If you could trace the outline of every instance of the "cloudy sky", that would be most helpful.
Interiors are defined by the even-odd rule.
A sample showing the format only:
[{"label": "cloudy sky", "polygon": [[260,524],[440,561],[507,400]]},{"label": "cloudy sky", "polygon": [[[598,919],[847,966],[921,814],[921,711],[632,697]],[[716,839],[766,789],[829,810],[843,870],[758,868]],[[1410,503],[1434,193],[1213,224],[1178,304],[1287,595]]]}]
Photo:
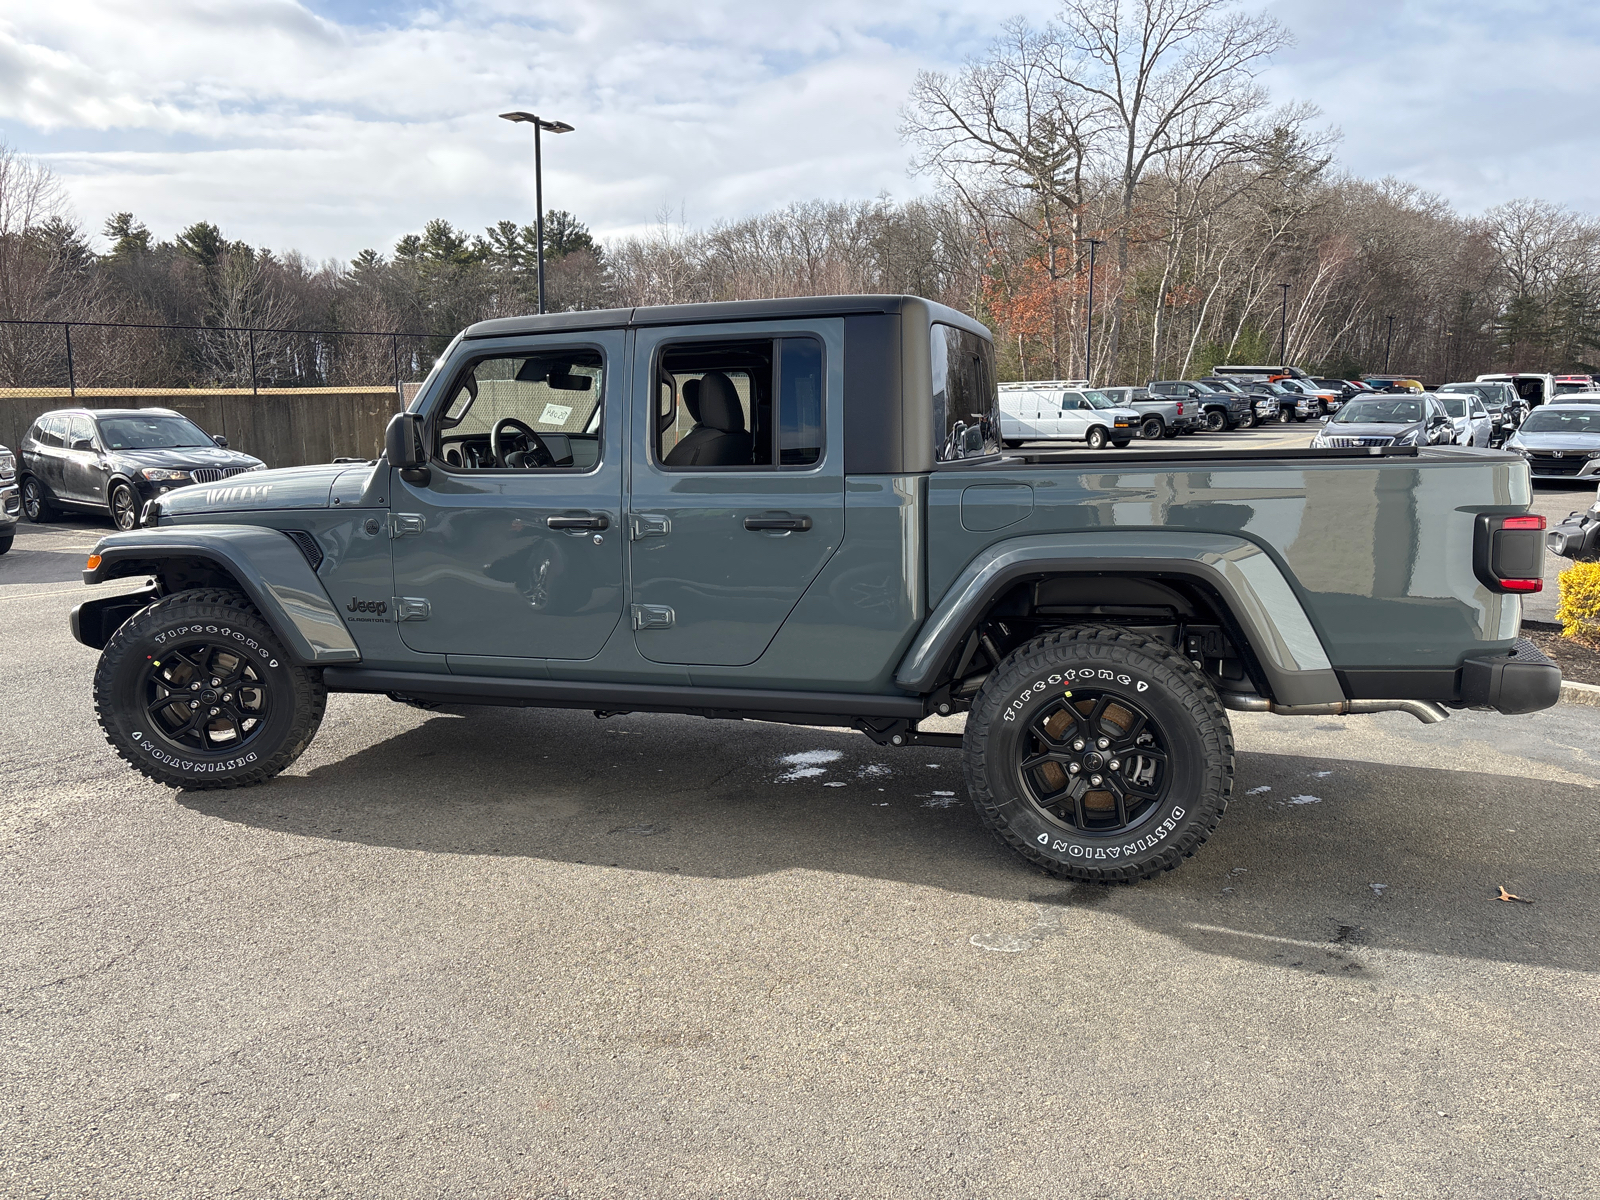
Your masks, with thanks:
[{"label": "cloudy sky", "polygon": [[[527,221],[533,201],[530,135],[495,115],[519,107],[571,122],[578,132],[546,140],[546,205],[571,209],[606,237],[647,228],[665,211],[698,225],[806,198],[908,197],[927,185],[908,176],[896,113],[918,68],[951,68],[988,43],[1007,14],[1048,19],[1051,0],[447,0],[425,5],[349,0],[0,0],[0,142],[47,161],[65,183],[76,217],[94,231],[111,211],[132,210],[162,238],[200,218],[252,243],[341,259],[368,245],[384,249],[434,215],[474,229],[506,216]],[[1600,9],[1591,4],[1529,0],[1277,0],[1266,7],[1296,34],[1298,47],[1279,56],[1267,79],[1276,99],[1313,101],[1342,132],[1341,163],[1361,175],[1394,174],[1438,191],[1467,212],[1530,194],[1600,211],[1600,135],[1593,118],[1600,95]]]}]

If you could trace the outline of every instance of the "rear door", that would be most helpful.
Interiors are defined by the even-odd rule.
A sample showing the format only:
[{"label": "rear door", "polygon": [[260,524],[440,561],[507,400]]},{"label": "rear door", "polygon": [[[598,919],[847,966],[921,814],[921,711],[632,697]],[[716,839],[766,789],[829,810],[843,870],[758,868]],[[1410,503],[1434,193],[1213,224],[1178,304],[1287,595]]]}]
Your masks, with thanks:
[{"label": "rear door", "polygon": [[798,601],[840,544],[844,533],[844,478],[842,437],[843,321],[835,318],[637,330],[634,351],[633,461],[629,507],[630,616],[638,649],[649,660],[672,664],[738,666],[759,658]]},{"label": "rear door", "polygon": [[87,416],[76,415],[69,418],[62,455],[62,483],[59,495],[82,503],[103,504],[107,502],[105,485],[107,476],[103,457],[98,450],[95,430],[92,421]]}]

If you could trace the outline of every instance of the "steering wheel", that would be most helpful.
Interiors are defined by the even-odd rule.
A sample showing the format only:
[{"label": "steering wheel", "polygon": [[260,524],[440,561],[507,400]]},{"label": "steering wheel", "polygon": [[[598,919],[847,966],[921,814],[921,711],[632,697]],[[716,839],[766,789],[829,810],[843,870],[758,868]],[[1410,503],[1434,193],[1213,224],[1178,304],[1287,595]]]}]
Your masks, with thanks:
[{"label": "steering wheel", "polygon": [[[557,464],[551,452],[538,433],[521,420],[513,417],[502,417],[493,427],[490,437],[490,450],[496,462],[507,467],[506,452],[502,449],[505,431],[514,431],[527,447],[527,453],[533,467],[553,467]],[[523,466],[531,465],[525,462]]]}]

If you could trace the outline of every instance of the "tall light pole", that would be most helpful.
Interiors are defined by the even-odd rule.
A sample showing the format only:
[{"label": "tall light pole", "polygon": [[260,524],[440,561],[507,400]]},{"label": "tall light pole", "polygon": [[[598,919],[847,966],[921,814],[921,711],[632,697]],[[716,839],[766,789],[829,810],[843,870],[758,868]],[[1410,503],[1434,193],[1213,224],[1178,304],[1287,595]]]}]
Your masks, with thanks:
[{"label": "tall light pole", "polygon": [[1395,318],[1393,315],[1388,315],[1386,319],[1388,323],[1388,327],[1384,365],[1385,374],[1387,374],[1390,368],[1390,356],[1392,348],[1393,329]]},{"label": "tall light pole", "polygon": [[1287,368],[1288,362],[1286,338],[1287,297],[1291,284],[1281,282],[1278,286],[1282,289],[1282,303],[1280,321],[1280,355],[1281,365]]},{"label": "tall light pole", "polygon": [[531,123],[534,128],[536,190],[536,230],[537,312],[543,314],[546,310],[546,296],[544,274],[543,239],[542,172],[541,130],[557,134],[574,131],[574,127],[564,122],[545,120],[534,114],[518,111],[499,114],[502,119],[519,123]]},{"label": "tall light pole", "polygon": [[1094,285],[1096,254],[1098,246],[1105,243],[1102,239],[1087,238],[1079,240],[1086,241],[1090,246],[1090,258],[1087,301],[1086,336],[1086,353],[1084,378],[1086,382],[1091,382],[1092,370],[1092,330],[1094,295]]}]

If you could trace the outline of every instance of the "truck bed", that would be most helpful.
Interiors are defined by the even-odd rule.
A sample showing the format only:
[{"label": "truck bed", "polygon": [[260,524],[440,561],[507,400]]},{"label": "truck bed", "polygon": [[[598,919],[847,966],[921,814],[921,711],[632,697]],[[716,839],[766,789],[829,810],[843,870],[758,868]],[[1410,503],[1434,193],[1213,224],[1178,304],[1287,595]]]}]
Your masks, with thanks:
[{"label": "truck bed", "polygon": [[1531,496],[1524,461],[1510,454],[1450,448],[1245,450],[1198,454],[1152,448],[1146,451],[1113,450],[1100,454],[1027,453],[965,466],[956,463],[931,475],[928,494],[927,576],[932,607],[973,558],[1004,539],[1058,534],[1080,545],[1137,530],[1235,536],[1257,546],[1273,560],[1305,610],[1333,666],[1341,671],[1454,670],[1468,654],[1511,647],[1521,623],[1519,598],[1490,590],[1474,573],[1475,516],[1525,512]]}]

